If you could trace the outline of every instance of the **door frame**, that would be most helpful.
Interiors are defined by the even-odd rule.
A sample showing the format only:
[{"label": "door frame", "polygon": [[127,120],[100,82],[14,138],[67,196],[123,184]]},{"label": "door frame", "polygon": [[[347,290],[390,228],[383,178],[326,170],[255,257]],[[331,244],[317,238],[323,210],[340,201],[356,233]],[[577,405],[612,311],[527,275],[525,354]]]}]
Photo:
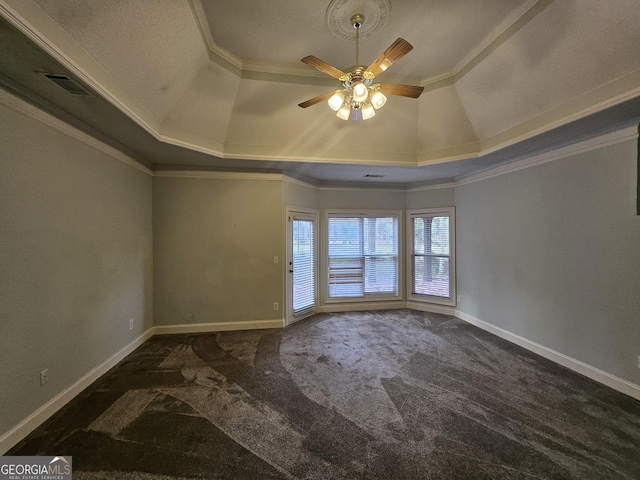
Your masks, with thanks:
[{"label": "door frame", "polygon": [[[286,278],[285,287],[285,326],[289,325],[297,321],[317,313],[319,299],[318,284],[318,257],[319,247],[318,243],[319,237],[319,211],[316,209],[312,209],[300,207],[287,206],[285,210],[285,226],[286,250],[284,268]],[[293,220],[296,215],[303,216],[313,221],[315,227],[314,232],[314,265],[315,271],[314,279],[315,295],[313,312],[307,315],[296,318],[293,312],[293,286],[292,275],[290,272],[292,266],[293,246]]]}]

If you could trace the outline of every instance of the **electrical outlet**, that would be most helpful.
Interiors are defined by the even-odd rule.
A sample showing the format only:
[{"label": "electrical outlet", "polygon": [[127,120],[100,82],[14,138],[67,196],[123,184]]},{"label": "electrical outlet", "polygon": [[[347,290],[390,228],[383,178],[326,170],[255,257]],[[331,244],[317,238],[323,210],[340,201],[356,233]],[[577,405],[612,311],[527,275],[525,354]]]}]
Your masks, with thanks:
[{"label": "electrical outlet", "polygon": [[134,319],[130,319],[129,322],[129,329],[130,331],[133,330],[134,326]]},{"label": "electrical outlet", "polygon": [[457,295],[457,304],[460,304],[461,302],[461,295]]},{"label": "electrical outlet", "polygon": [[274,302],[273,306],[273,310],[275,311],[279,310],[279,306],[278,302]]},{"label": "electrical outlet", "polygon": [[278,256],[274,256],[273,258],[273,262],[274,264],[278,264],[279,262],[279,258]]},{"label": "electrical outlet", "polygon": [[40,384],[41,386],[45,385],[48,381],[48,369],[45,369],[40,372]]},{"label": "electrical outlet", "polygon": [[640,369],[640,356],[638,356],[637,361],[637,368]]}]

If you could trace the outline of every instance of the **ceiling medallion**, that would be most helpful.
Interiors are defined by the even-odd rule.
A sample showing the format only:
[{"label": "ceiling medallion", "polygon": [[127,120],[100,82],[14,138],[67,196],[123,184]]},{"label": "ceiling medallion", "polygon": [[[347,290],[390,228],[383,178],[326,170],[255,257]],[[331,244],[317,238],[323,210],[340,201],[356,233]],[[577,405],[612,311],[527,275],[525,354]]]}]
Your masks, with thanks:
[{"label": "ceiling medallion", "polygon": [[326,14],[326,24],[333,35],[343,40],[355,40],[356,33],[350,20],[353,15],[358,13],[364,16],[367,20],[366,24],[359,29],[359,38],[364,39],[372,37],[378,33],[386,24],[391,8],[389,0],[332,0],[327,9]]}]

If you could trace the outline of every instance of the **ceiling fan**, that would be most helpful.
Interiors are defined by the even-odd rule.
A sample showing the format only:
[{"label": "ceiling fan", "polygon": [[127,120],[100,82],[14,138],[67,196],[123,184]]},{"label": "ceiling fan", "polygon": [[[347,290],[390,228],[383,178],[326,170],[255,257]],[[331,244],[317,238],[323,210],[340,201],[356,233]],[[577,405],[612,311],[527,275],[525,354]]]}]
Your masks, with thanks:
[{"label": "ceiling fan", "polygon": [[338,117],[344,120],[365,120],[374,116],[376,110],[381,108],[386,102],[386,94],[415,98],[419,98],[425,87],[407,85],[383,83],[373,83],[375,77],[385,71],[395,62],[412,50],[413,46],[404,39],[399,38],[390,46],[372,63],[367,67],[359,64],[359,30],[364,21],[364,15],[355,13],[351,18],[351,24],[356,30],[356,65],[350,68],[345,72],[338,69],[312,55],[302,58],[302,62],[340,81],[344,88],[317,96],[299,104],[300,108],[306,108],[326,100]]}]

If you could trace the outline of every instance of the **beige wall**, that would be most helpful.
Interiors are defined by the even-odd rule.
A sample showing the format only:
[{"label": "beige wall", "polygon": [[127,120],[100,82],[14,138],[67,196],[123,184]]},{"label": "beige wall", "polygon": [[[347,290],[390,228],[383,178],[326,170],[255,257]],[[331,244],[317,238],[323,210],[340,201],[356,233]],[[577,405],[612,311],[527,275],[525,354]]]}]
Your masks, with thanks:
[{"label": "beige wall", "polygon": [[301,208],[318,209],[318,190],[316,187],[292,181],[286,178],[282,185],[283,189],[283,206],[288,206]]},{"label": "beige wall", "polygon": [[[0,102],[0,383],[0,434],[9,430],[91,370],[104,362],[152,326],[152,266],[151,177],[86,144],[5,106]],[[49,372],[49,383],[40,387],[39,372],[45,369]],[[40,112],[36,117],[58,122]],[[129,319],[134,319],[134,330],[129,331]]]},{"label": "beige wall", "polygon": [[401,190],[394,190],[354,188],[321,188],[319,191],[319,205],[321,209],[331,208],[348,209],[381,209],[396,210],[405,208],[406,200],[406,192]]},{"label": "beige wall", "polygon": [[283,256],[284,234],[284,216],[281,180],[248,180],[208,178],[175,178],[153,177],[154,274],[154,320],[156,325],[175,325],[184,324],[274,320],[283,318],[282,309],[274,312],[272,303],[277,302],[281,305],[284,297],[282,263],[274,264],[273,256]]}]

